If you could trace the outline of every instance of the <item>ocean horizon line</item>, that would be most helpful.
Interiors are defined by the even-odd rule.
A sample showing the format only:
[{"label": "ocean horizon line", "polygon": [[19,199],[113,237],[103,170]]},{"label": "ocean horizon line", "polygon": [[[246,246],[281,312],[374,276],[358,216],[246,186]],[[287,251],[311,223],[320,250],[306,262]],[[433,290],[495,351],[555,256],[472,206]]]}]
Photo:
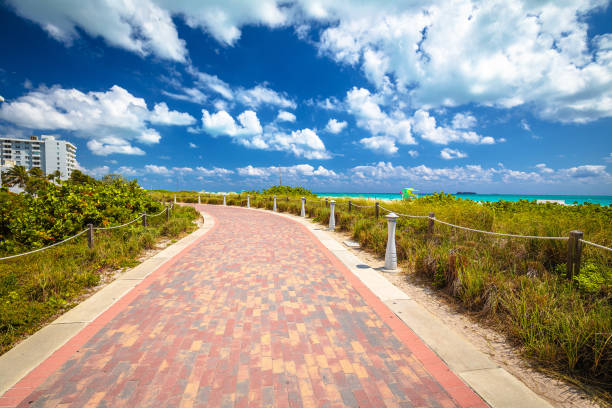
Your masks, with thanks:
[{"label": "ocean horizon line", "polygon": [[[517,201],[524,199],[531,201],[536,201],[540,200],[545,201],[557,202],[561,204],[586,204],[584,203],[598,204],[604,206],[608,206],[612,205],[612,195],[590,195],[584,194],[580,195],[560,194],[494,194],[471,193],[465,194],[447,193],[453,196],[474,201],[492,202],[503,201]],[[398,200],[402,198],[402,193],[345,193],[323,192],[314,192],[315,194],[325,197],[338,197],[371,198],[387,200]],[[417,193],[418,197],[432,195],[435,193]]]},{"label": "ocean horizon line", "polygon": [[[579,197],[612,197],[612,195],[596,194],[534,194],[512,193],[482,193],[470,192],[466,194],[466,192],[456,193],[450,193],[444,192],[444,194],[454,195],[488,195],[511,196],[556,196]],[[314,194],[366,194],[370,195],[374,194],[397,195],[401,195],[401,193],[393,192],[319,192],[313,191]],[[440,192],[426,192],[422,193],[417,191],[416,195],[432,195]]]}]

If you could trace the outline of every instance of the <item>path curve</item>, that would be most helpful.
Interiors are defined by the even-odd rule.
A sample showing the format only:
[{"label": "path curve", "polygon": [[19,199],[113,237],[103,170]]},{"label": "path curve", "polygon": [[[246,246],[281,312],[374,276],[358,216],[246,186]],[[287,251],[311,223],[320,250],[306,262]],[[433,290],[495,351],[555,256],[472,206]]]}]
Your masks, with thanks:
[{"label": "path curve", "polygon": [[[397,319],[388,325],[391,312],[299,223],[267,212],[231,207],[201,205],[196,207],[215,217],[216,226],[169,266],[152,274],[128,296],[83,330],[90,337],[73,350],[61,349],[48,359],[61,362],[55,370],[38,369],[48,377],[18,404],[23,407],[70,406],[266,406],[289,407],[334,406],[444,406],[487,406],[405,327]],[[13,388],[27,387],[23,381]]]}]

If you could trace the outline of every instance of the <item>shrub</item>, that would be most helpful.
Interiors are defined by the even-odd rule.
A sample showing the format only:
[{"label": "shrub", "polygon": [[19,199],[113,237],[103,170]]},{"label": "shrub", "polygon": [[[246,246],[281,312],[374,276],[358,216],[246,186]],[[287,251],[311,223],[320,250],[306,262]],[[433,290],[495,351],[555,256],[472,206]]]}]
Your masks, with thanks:
[{"label": "shrub", "polygon": [[105,226],[121,224],[133,219],[142,213],[158,213],[162,208],[161,204],[153,200],[135,181],[127,182],[121,179],[106,183],[86,183],[65,181],[60,185],[48,183],[49,187],[34,196],[26,193],[16,194],[0,192],[0,256],[18,253],[52,244],[80,232],[90,223],[96,226]]}]

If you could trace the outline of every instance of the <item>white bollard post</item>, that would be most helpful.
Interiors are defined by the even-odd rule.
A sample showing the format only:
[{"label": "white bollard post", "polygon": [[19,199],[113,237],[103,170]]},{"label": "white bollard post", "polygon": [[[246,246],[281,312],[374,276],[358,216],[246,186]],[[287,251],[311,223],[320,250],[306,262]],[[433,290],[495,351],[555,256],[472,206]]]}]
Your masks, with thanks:
[{"label": "white bollard post", "polygon": [[177,202],[176,194],[174,194],[174,204],[178,203]]},{"label": "white bollard post", "polygon": [[301,207],[301,214],[300,212],[301,217],[305,217],[305,203],[306,199],[307,198],[303,197],[301,199],[302,202]]},{"label": "white bollard post", "polygon": [[330,211],[329,226],[329,230],[334,231],[335,229],[335,202],[336,201],[332,200],[330,202]]},{"label": "white bollard post", "polygon": [[250,195],[247,195],[247,200],[246,207],[249,208],[250,208]]},{"label": "white bollard post", "polygon": [[273,197],[273,211],[277,212],[277,199],[275,194]]},{"label": "white bollard post", "polygon": [[200,193],[198,193],[198,204],[201,204],[201,200]]},{"label": "white bollard post", "polygon": [[224,206],[227,205],[226,202],[226,196],[224,193],[223,200],[223,204]]},{"label": "white bollard post", "polygon": [[386,216],[388,223],[388,239],[386,249],[384,271],[395,272],[397,269],[397,256],[395,239],[396,221],[398,217],[395,213],[390,213]]}]

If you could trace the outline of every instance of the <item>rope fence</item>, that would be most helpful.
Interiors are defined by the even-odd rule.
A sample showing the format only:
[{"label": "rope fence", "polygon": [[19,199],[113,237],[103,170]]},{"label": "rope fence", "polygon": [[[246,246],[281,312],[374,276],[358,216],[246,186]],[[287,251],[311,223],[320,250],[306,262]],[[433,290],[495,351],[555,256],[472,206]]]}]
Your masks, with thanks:
[{"label": "rope fence", "polygon": [[386,211],[389,213],[394,213],[400,216],[410,218],[430,218],[429,216],[413,215],[404,214],[396,212],[394,212],[382,206],[378,206],[383,210]]},{"label": "rope fence", "polygon": [[362,206],[352,203],[351,205],[355,207],[362,208],[371,208],[377,206],[375,205]]},{"label": "rope fence", "polygon": [[133,220],[121,225],[105,227],[94,227],[94,230],[110,230],[124,227],[133,223],[137,221],[142,218],[143,218],[144,214],[143,214]]},{"label": "rope fence", "polygon": [[583,243],[597,247],[608,251],[612,251],[612,248],[606,247],[602,245],[587,241],[586,240],[580,239],[579,241]]},{"label": "rope fence", "polygon": [[124,224],[106,227],[95,227],[91,224],[88,224],[88,228],[78,233],[59,242],[27,252],[0,258],[0,261],[11,259],[35,253],[57,246],[76,238],[88,232],[88,244],[91,249],[94,245],[94,237],[93,232],[96,230],[111,230],[121,228],[129,225],[143,218],[143,226],[146,227],[147,225],[146,221],[147,217],[152,218],[166,213],[166,220],[169,221],[169,207],[167,206],[162,211],[154,215],[150,215],[143,213],[136,218]]},{"label": "rope fence", "polygon": [[[538,239],[561,240],[568,240],[570,237],[560,237],[538,236],[523,235],[502,233],[475,229],[461,226],[446,222],[435,218],[436,217],[430,217],[436,222],[464,230],[481,233],[492,235],[509,237],[522,238]],[[431,218],[426,216],[420,216],[423,218]]]},{"label": "rope fence", "polygon": [[146,214],[147,217],[151,218],[156,217],[166,212],[166,209],[161,209],[163,210],[158,213],[153,215],[150,215]]},{"label": "rope fence", "polygon": [[41,248],[24,253],[14,255],[6,257],[0,258],[0,260],[5,260],[15,258],[26,255],[42,251],[61,244],[69,241],[83,234],[89,230],[87,229],[86,229],[74,235],[61,241],[50,245],[46,247]]}]

